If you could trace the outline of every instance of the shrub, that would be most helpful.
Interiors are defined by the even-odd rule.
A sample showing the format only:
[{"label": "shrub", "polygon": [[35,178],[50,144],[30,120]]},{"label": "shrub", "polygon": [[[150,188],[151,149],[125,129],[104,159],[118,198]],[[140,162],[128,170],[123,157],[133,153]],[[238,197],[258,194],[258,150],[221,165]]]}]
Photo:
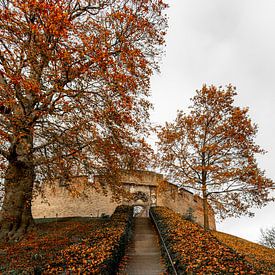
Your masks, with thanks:
[{"label": "shrub", "polygon": [[189,207],[185,214],[184,213],[183,218],[189,221],[194,222],[195,222],[197,217],[195,216],[194,215],[194,209],[191,207]]}]

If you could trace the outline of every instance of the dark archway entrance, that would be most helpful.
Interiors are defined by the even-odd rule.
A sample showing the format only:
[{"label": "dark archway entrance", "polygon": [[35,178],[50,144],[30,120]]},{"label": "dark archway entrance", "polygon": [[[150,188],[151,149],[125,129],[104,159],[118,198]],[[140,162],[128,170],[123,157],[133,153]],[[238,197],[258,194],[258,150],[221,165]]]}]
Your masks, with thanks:
[{"label": "dark archway entrance", "polygon": [[136,217],[146,217],[147,215],[146,207],[142,205],[135,205],[134,208],[133,216]]},{"label": "dark archway entrance", "polygon": [[148,212],[150,202],[149,195],[144,192],[140,191],[136,191],[136,192],[132,194],[133,201],[134,211],[134,217],[148,217]]}]

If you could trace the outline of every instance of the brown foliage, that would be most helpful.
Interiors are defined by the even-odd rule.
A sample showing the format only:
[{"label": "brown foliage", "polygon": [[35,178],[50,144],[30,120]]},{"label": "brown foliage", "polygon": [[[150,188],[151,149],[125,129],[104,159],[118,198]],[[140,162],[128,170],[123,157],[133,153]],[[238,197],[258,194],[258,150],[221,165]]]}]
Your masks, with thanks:
[{"label": "brown foliage", "polygon": [[49,222],[37,224],[36,230],[28,232],[25,238],[20,242],[16,243],[0,244],[1,251],[0,260],[1,272],[6,273],[13,271],[11,270],[23,271],[27,271],[31,274],[34,268],[39,267],[47,266],[49,261],[53,261],[59,251],[76,242],[79,242],[81,239],[89,236],[92,231],[103,226],[105,221],[94,220],[90,222],[80,221]]},{"label": "brown foliage", "polygon": [[[25,220],[26,225],[31,224],[30,209],[34,179],[39,185],[45,181],[63,180],[68,181],[73,177],[83,174],[108,174],[109,183],[117,183],[116,172],[119,168],[131,169],[145,166],[151,151],[144,140],[148,127],[148,111],[151,106],[147,98],[149,91],[149,80],[153,70],[158,69],[157,59],[162,50],[166,25],[166,19],[163,13],[167,6],[160,0],[139,1],[133,0],[79,1],[73,0],[69,1],[5,0],[0,2],[0,140],[1,167],[5,183],[5,189],[10,199],[5,198],[2,219],[5,224],[1,233],[12,227],[9,238],[13,236],[20,227],[21,221]],[[12,205],[17,205],[16,211]],[[7,225],[7,217],[10,221]]]},{"label": "brown foliage", "polygon": [[158,163],[162,170],[174,181],[184,187],[192,189],[203,197],[204,201],[205,214],[207,214],[207,201],[222,218],[226,216],[237,216],[241,214],[250,214],[249,208],[265,205],[269,200],[269,189],[274,183],[264,175],[264,171],[260,170],[257,163],[256,155],[265,153],[255,142],[257,127],[248,116],[248,108],[241,108],[233,105],[236,92],[234,87],[230,85],[224,89],[213,86],[205,86],[193,97],[189,115],[179,111],[174,122],[168,123],[158,131],[159,140],[158,145],[159,152],[158,157]]},{"label": "brown foliage", "polygon": [[251,242],[244,239],[221,232],[215,231],[210,231],[216,238],[222,242],[235,250],[239,253],[258,270],[263,274],[274,274],[275,270],[275,250],[270,248],[265,247],[256,243]]},{"label": "brown foliage", "polygon": [[89,170],[97,170],[102,167],[114,168],[121,158],[131,157],[132,161],[131,165],[135,167],[140,152],[139,147],[146,147],[142,135],[148,116],[149,103],[146,98],[149,87],[149,77],[157,66],[156,58],[160,52],[166,25],[166,21],[162,13],[166,5],[159,0],[141,1],[57,1],[22,1],[1,1],[0,24],[1,29],[0,44],[0,135],[1,139],[0,148],[3,157],[10,161],[12,149],[17,158],[29,154],[40,180],[68,176],[81,173],[85,162]]},{"label": "brown foliage", "polygon": [[237,253],[232,249],[219,242],[209,231],[206,231],[198,225],[183,219],[180,215],[165,207],[157,207],[152,210],[156,217],[158,225],[161,229],[161,233],[172,257],[176,268],[179,274],[256,274],[256,272],[250,264],[245,261],[244,257]]},{"label": "brown foliage", "polygon": [[127,240],[133,214],[133,210],[128,207],[120,207],[116,213],[108,220],[67,221],[49,222],[38,224],[36,231],[29,232],[24,240],[18,243],[0,245],[1,252],[0,257],[0,271],[5,274],[11,273],[12,271],[16,274],[36,274],[42,271],[42,274],[77,273],[101,274],[103,270],[107,274],[112,274],[117,266],[121,256],[123,256],[125,243]]}]

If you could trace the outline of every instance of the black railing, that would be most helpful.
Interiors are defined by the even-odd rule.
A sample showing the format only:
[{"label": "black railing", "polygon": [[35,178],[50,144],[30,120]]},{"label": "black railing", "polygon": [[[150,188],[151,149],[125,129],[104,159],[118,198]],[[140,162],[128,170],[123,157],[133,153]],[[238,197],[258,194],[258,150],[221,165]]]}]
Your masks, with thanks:
[{"label": "black railing", "polygon": [[168,260],[171,268],[173,272],[173,274],[178,275],[177,271],[176,270],[172,259],[168,249],[161,234],[160,230],[156,221],[154,215],[151,210],[150,208],[149,213],[149,215],[153,222],[156,228],[164,249],[166,256],[166,257]]}]

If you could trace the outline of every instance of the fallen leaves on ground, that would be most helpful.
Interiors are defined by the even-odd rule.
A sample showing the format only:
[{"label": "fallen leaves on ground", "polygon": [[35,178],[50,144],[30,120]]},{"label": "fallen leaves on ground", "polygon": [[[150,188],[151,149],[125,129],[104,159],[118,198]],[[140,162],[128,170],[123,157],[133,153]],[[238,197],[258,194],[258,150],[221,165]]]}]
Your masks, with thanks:
[{"label": "fallen leaves on ground", "polygon": [[198,225],[183,219],[180,215],[165,207],[155,207],[152,211],[161,230],[161,233],[172,257],[176,268],[179,274],[257,274],[256,270],[245,260],[243,256],[236,252],[231,248],[223,244],[208,231],[206,231]]},{"label": "fallen leaves on ground", "polygon": [[29,233],[23,241],[11,244],[0,244],[0,273],[27,274],[56,274],[102,274],[102,270],[108,274],[108,271],[112,272],[111,268],[115,268],[124,252],[124,247],[128,237],[128,232],[131,225],[132,217],[132,208],[122,206],[117,209],[110,220],[106,219],[85,221],[77,221],[55,222],[38,224],[36,230]]},{"label": "fallen leaves on ground", "polygon": [[243,255],[248,262],[249,262],[256,268],[265,274],[270,274],[275,273],[275,250],[246,240],[238,237],[234,236],[221,232],[215,231],[210,232],[220,241],[224,243],[230,247],[234,249],[239,253]]}]

